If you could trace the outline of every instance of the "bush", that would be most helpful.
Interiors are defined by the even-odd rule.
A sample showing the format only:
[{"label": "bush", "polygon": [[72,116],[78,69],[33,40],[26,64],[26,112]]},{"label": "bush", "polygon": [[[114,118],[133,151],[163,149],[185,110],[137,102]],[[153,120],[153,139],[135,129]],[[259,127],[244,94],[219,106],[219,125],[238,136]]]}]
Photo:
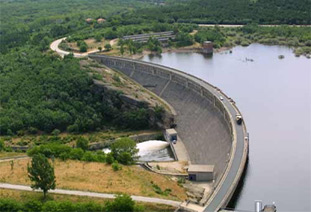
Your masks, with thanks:
[{"label": "bush", "polygon": [[5,149],[5,145],[3,140],[1,138],[0,143],[0,151],[6,150]]},{"label": "bush", "polygon": [[36,200],[31,200],[25,203],[23,209],[24,207],[25,211],[30,212],[37,212],[42,210],[42,203]]},{"label": "bush", "polygon": [[29,133],[32,134],[36,134],[38,132],[37,128],[33,127],[29,127],[28,130]]},{"label": "bush", "polygon": [[102,38],[102,35],[100,34],[96,34],[94,37],[94,38],[96,41],[97,42],[101,42]]},{"label": "bush", "polygon": [[21,204],[14,200],[6,199],[0,199],[0,211],[3,212],[17,212],[21,210],[22,210],[22,208]]},{"label": "bush", "polygon": [[74,211],[79,212],[88,212],[92,211],[101,212],[105,211],[103,206],[99,204],[94,202],[82,203],[75,203],[67,201],[63,201],[59,202],[53,201],[42,202],[42,203],[36,200],[31,200],[24,203],[20,203],[16,200],[10,199],[0,199],[0,211],[3,212],[54,212],[58,211],[59,212],[70,212]]},{"label": "bush", "polygon": [[76,142],[76,147],[78,148],[80,148],[85,151],[89,148],[88,147],[89,142],[86,138],[82,137],[79,137],[77,141]]},{"label": "bush", "polygon": [[122,152],[118,157],[117,159],[120,163],[125,165],[129,165],[133,163],[133,160],[131,154],[128,152]]},{"label": "bush", "polygon": [[135,110],[129,110],[124,113],[122,119],[122,124],[125,126],[123,127],[134,129],[143,129],[149,127],[149,115],[147,110],[143,108]]},{"label": "bush", "polygon": [[80,46],[80,47],[79,51],[82,52],[87,52],[87,45],[84,45]]},{"label": "bush", "polygon": [[115,211],[122,212],[133,212],[135,209],[135,203],[129,195],[125,194],[119,194],[121,195],[116,195],[116,198],[111,202],[107,202],[106,207],[106,211],[109,212],[117,212]]},{"label": "bush", "polygon": [[112,153],[108,153],[106,159],[107,164],[112,164],[114,161],[115,160]]},{"label": "bush", "polygon": [[101,152],[97,152],[96,155],[96,160],[99,162],[106,162],[106,156],[104,152],[100,151]]},{"label": "bush", "polygon": [[121,166],[119,165],[118,161],[116,161],[112,163],[112,167],[114,171],[116,171],[121,170]]},{"label": "bush", "polygon": [[59,158],[64,161],[68,159],[69,159],[69,153],[64,153],[66,152],[62,153],[59,155]]},{"label": "bush", "polygon": [[86,151],[83,155],[83,157],[81,159],[82,161],[95,162],[97,161],[97,155],[89,151]]},{"label": "bush", "polygon": [[80,148],[74,148],[76,149],[72,149],[70,152],[70,154],[69,158],[75,160],[81,160],[84,154],[84,151]]},{"label": "bush", "polygon": [[63,155],[67,155],[71,152],[72,148],[66,145],[54,143],[50,143],[52,144],[47,144],[39,146],[36,146],[26,152],[30,156],[41,153],[47,157],[60,157],[60,155],[65,156]]},{"label": "bush", "polygon": [[113,47],[109,44],[106,44],[104,47],[106,51],[110,51],[112,48]]},{"label": "bush", "polygon": [[51,134],[54,136],[58,136],[60,134],[60,130],[56,129],[54,129]]}]

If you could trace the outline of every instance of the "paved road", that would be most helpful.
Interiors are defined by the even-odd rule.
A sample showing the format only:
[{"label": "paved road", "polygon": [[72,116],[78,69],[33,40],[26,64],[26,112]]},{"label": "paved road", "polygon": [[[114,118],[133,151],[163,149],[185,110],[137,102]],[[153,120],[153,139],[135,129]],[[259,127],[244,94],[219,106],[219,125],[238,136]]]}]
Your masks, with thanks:
[{"label": "paved road", "polygon": [[[73,190],[56,189],[54,190],[50,190],[49,193],[60,194],[71,195],[82,196],[86,196],[100,198],[111,199],[115,198],[115,195],[113,194],[102,193]],[[135,196],[133,195],[131,196],[134,201],[161,204],[169,205],[177,207],[181,204],[181,202],[157,198],[146,197],[140,196]],[[40,190],[33,190],[30,186],[20,185],[10,184],[4,183],[0,183],[0,188],[17,190],[26,191],[31,191],[40,192]]]},{"label": "paved road", "polygon": [[3,162],[5,162],[13,160],[17,160],[29,158],[27,155],[23,155],[25,156],[20,156],[6,157],[0,158],[0,163]]},{"label": "paved road", "polygon": [[[67,55],[71,53],[60,49],[58,48],[60,47],[58,47],[61,42],[67,38],[66,37],[53,41],[50,45],[50,49],[56,52],[62,57],[65,57],[63,56]],[[99,52],[99,50],[94,50],[84,53],[74,53],[74,57],[75,57],[79,58],[88,56],[88,54],[93,53]]]}]

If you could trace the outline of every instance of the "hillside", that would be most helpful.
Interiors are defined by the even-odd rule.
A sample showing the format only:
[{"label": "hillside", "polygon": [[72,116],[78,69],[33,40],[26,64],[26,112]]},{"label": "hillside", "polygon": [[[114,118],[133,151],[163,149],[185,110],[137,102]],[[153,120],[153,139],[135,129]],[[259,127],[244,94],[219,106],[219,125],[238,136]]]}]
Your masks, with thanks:
[{"label": "hillside", "polygon": [[161,22],[200,23],[199,24],[209,23],[212,24],[244,24],[254,22],[260,24],[311,24],[311,17],[310,13],[311,1],[309,0],[241,0],[190,0],[188,1],[174,1],[160,8],[152,8],[142,9],[134,13],[128,13],[127,22],[137,22],[135,23],[143,22],[147,20],[153,20]]}]

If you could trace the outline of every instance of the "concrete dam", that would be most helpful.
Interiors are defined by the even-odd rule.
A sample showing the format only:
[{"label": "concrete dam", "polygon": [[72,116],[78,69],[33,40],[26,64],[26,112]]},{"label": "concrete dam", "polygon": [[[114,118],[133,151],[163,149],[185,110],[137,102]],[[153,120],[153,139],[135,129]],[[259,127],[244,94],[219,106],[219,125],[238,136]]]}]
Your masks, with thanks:
[{"label": "concrete dam", "polygon": [[105,65],[110,68],[120,71],[135,81],[162,98],[172,106],[176,112],[175,121],[176,125],[176,129],[185,146],[189,156],[191,164],[198,164],[215,165],[214,172],[215,186],[214,191],[205,205],[203,211],[217,211],[227,205],[231,198],[237,186],[245,166],[248,154],[248,135],[244,121],[241,123],[237,123],[236,116],[241,114],[233,100],[228,97],[217,88],[206,82],[193,76],[174,69],[159,65],[125,58],[108,56],[102,55],[90,54],[89,57]]}]

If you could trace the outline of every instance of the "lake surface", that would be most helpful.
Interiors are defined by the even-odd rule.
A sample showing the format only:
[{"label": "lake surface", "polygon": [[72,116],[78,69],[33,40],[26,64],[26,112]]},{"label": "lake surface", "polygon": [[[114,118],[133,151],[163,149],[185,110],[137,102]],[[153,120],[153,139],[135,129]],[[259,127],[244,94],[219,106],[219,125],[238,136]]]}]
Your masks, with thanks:
[{"label": "lake surface", "polygon": [[[236,47],[232,49],[232,53],[227,52],[217,53],[209,58],[197,53],[164,53],[160,56],[145,56],[142,60],[175,68],[198,77],[218,87],[235,100],[244,117],[250,137],[249,160],[248,166],[243,187],[236,203],[236,209],[254,211],[254,200],[262,200],[264,205],[275,202],[278,211],[311,211],[311,91],[311,60],[304,57],[295,57],[290,48],[278,46],[269,46],[258,44],[253,44],[247,47]],[[278,55],[284,55],[285,59],[279,59]]]}]

